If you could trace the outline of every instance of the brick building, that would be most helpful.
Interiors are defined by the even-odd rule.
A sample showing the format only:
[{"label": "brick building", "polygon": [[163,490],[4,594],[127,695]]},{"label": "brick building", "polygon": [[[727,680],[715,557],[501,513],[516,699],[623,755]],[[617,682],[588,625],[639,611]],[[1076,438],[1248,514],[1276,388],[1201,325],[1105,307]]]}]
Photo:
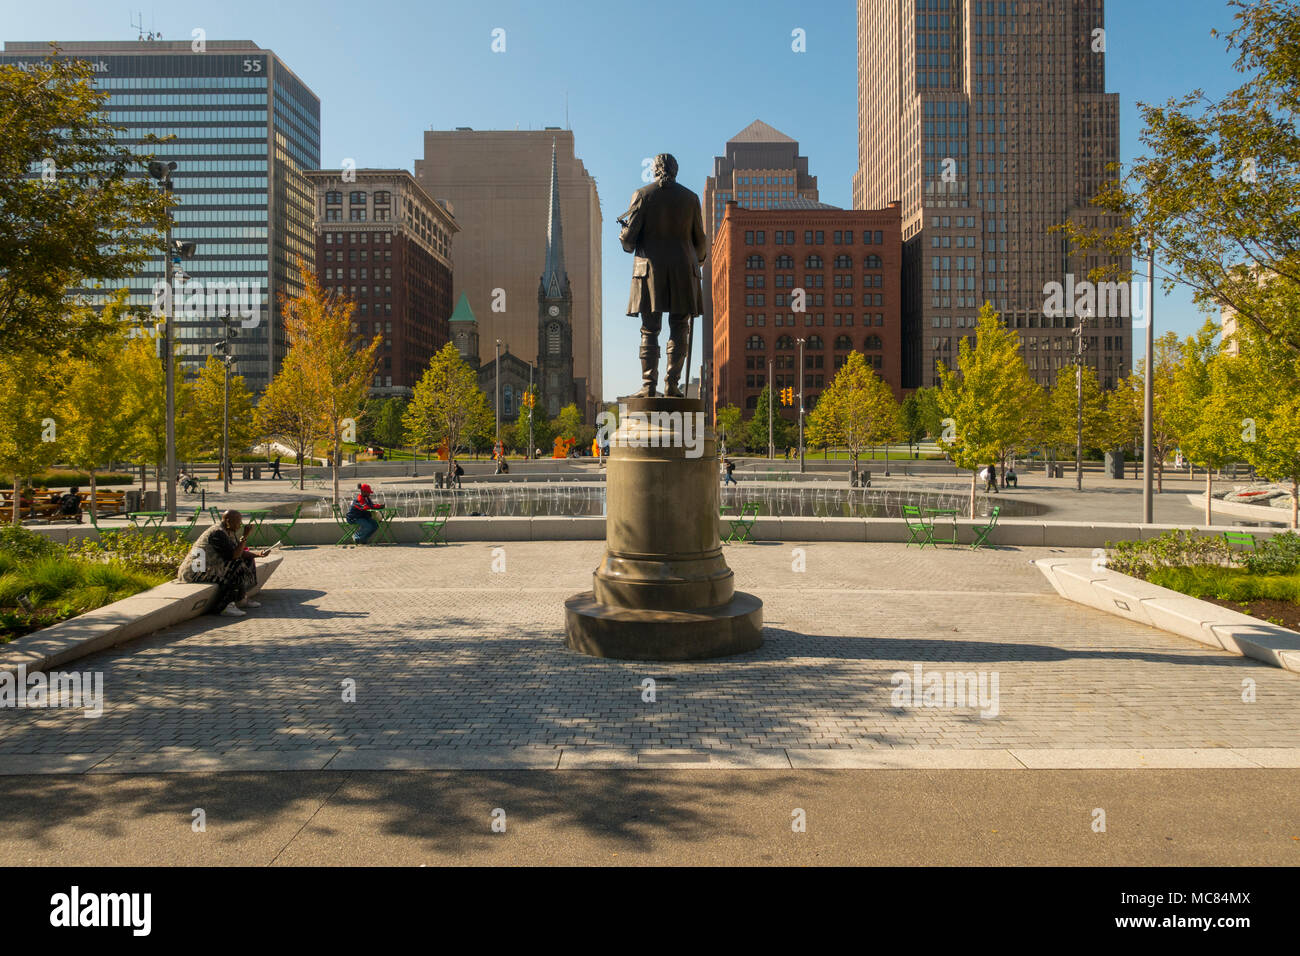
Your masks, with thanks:
[{"label": "brick building", "polygon": [[[793,200],[785,209],[747,209],[728,201],[714,240],[712,259],[714,395],[715,408],[731,404],[751,413],[767,380],[770,360],[774,388],[799,387],[798,339],[803,337],[805,408],[810,411],[822,389],[829,385],[850,351],[859,351],[902,400],[901,282],[902,260],[901,218],[897,203],[881,210],[846,210],[806,200]],[[803,312],[797,311],[799,290],[803,292]],[[787,407],[782,413],[793,419],[797,409]]]},{"label": "brick building", "polygon": [[336,170],[314,170],[305,174],[315,187],[317,210],[315,228],[317,268],[321,284],[358,303],[353,322],[366,343],[378,334],[384,338],[371,396],[410,396],[435,353],[450,340],[449,319],[453,310],[451,242],[459,227],[450,210],[429,196],[408,171],[395,169],[363,169],[342,173]]}]

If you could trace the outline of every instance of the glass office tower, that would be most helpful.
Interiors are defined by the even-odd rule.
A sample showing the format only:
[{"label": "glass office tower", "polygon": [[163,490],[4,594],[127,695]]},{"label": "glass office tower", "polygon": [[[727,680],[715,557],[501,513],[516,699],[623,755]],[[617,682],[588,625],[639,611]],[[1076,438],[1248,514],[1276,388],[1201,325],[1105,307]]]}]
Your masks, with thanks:
[{"label": "glass office tower", "polygon": [[[176,340],[184,355],[181,368],[190,375],[204,362],[222,331],[217,315],[224,300],[241,325],[235,345],[236,369],[255,392],[264,388],[283,358],[285,344],[278,294],[297,295],[302,289],[295,260],[300,256],[314,269],[314,192],[302,172],[320,167],[320,101],[273,52],[248,41],[207,41],[199,53],[190,41],[147,40],[132,42],[57,42],[60,55],[90,62],[97,86],[110,94],[107,110],[124,143],[178,164],[172,176],[177,199],[172,237],[196,243],[195,256],[180,264],[190,281],[177,295]],[[164,264],[160,256],[130,282],[130,302],[150,328],[155,283],[162,279]],[[0,56],[0,64],[36,64],[51,52],[48,42],[7,42]],[[148,134],[175,138],[159,145],[143,143]],[[91,301],[103,301],[103,293],[86,290]],[[202,306],[193,295],[201,289],[205,295]]]}]

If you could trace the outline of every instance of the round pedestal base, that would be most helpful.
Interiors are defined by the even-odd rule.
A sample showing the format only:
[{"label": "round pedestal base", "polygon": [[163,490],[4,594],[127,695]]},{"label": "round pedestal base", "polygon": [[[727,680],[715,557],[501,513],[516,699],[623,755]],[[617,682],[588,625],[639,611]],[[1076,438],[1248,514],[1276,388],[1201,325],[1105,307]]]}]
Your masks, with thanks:
[{"label": "round pedestal base", "polygon": [[566,646],[588,655],[627,660],[666,661],[698,660],[729,656],[753,650],[762,645],[762,601],[750,594],[737,591],[728,603],[715,607],[681,611],[670,611],[628,608],[597,603],[593,592],[587,591],[566,600]]}]

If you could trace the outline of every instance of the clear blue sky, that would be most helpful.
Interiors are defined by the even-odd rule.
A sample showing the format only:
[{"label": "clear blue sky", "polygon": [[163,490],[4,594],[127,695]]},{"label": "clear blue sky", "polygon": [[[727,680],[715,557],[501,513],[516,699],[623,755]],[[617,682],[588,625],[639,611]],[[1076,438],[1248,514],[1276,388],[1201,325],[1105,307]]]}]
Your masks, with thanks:
[{"label": "clear blue sky", "polygon": [[[130,7],[83,0],[0,0],[0,40],[134,40],[131,19],[136,12],[167,40],[188,39],[198,26],[212,39],[249,39],[278,53],[322,100],[322,165],[333,166],[350,156],[361,166],[410,168],[422,151],[422,131],[429,128],[531,128],[565,124],[565,94],[579,155],[598,182],[605,228],[603,252],[604,378],[607,398],[633,391],[639,379],[634,321],[624,316],[631,263],[618,244],[615,219],[640,183],[641,159],[668,150],[679,158],[679,180],[698,192],[727,139],[758,117],[798,140],[825,202],[849,207],[856,156],[856,7],[853,1],[783,2],[776,0],[662,0],[651,4],[619,0],[438,0],[434,2],[247,0]],[[1231,28],[1230,10],[1222,0],[1112,0],[1107,4],[1108,88],[1121,96],[1123,160],[1132,160],[1138,147],[1137,102],[1161,102],[1199,86],[1216,95],[1236,81],[1223,41],[1210,37],[1211,27]],[[1156,329],[1190,333],[1203,322],[1185,293],[1156,304]],[[807,53],[791,52],[791,30],[806,30]],[[492,30],[506,30],[506,52],[491,52]],[[667,48],[650,46],[655,33],[673,31]]]}]

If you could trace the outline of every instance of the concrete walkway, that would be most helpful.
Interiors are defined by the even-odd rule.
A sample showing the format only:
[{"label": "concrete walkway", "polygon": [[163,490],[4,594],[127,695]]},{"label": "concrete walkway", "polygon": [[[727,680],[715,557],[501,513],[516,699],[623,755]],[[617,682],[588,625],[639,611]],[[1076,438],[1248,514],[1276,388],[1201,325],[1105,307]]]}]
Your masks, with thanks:
[{"label": "concrete walkway", "polygon": [[[92,720],[70,710],[0,710],[0,769],[106,773],[160,770],[474,767],[639,766],[647,762],[723,767],[880,766],[877,755],[916,750],[985,751],[978,766],[1026,766],[1041,751],[1048,766],[1291,766],[1300,743],[1300,677],[1059,599],[1030,560],[1052,554],[1087,555],[1050,549],[925,550],[885,544],[759,544],[726,549],[740,586],[765,599],[766,645],[736,660],[660,665],[592,659],[563,647],[563,598],[587,587],[603,548],[598,541],[439,546],[289,551],[259,609],[244,619],[202,618],[78,662],[75,669],[104,673],[104,714]],[[991,701],[921,694],[926,673],[980,680]],[[894,696],[920,665],[922,680],[904,699]],[[1151,751],[1178,751],[1178,760],[1143,755]]]}]

